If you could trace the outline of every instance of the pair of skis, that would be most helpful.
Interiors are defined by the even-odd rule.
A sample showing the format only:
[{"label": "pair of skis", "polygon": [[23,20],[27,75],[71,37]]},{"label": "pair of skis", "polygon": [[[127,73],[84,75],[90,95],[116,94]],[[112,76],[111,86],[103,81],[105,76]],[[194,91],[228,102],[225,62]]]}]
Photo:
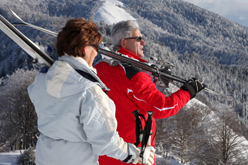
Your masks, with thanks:
[{"label": "pair of skis", "polygon": [[38,67],[40,71],[44,71],[52,65],[54,61],[51,57],[41,50],[40,47],[39,47],[27,37],[16,28],[8,21],[1,15],[0,16],[0,29],[7,35],[15,42],[25,51],[30,55],[33,59],[34,64]]},{"label": "pair of skis", "polygon": [[[46,70],[46,66],[48,68],[52,65],[54,61],[53,60],[49,55],[44,52],[34,43],[23,34],[9,22],[1,15],[0,16],[0,29],[14,41],[24,50],[34,59],[35,66],[40,70]],[[119,48],[113,45],[108,45],[109,50],[104,50],[106,49],[99,48],[98,52],[113,59],[122,63],[126,63],[130,65],[135,66],[149,72],[154,76],[160,78],[167,79],[179,82],[184,84],[188,82],[186,80],[176,76],[163,72],[162,69],[164,69],[156,65],[152,65],[148,63],[144,63],[130,58],[120,53],[115,52]],[[22,20],[13,10],[9,9],[11,12],[21,23],[15,24],[16,25],[21,25],[28,26],[54,36],[56,37],[58,33],[33,25]],[[218,93],[207,88],[203,89],[212,94],[220,96],[228,97],[227,95]]]}]

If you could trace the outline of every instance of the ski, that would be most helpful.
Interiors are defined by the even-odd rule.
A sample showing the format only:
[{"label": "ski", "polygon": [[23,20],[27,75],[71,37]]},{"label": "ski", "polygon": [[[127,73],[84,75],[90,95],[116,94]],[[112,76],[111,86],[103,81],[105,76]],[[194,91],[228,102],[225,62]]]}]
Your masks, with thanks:
[{"label": "ski", "polygon": [[99,53],[107,56],[112,58],[113,59],[122,63],[125,63],[142,69],[143,70],[150,72],[153,76],[158,77],[165,78],[167,79],[176,81],[182,83],[186,83],[186,80],[180,78],[176,76],[168,74],[161,72],[160,67],[161,66],[151,64],[149,63],[140,62],[140,61],[132,59],[128,57],[127,56],[117,52],[118,48],[119,50],[118,46],[109,44],[108,43],[104,43],[104,46],[110,49],[110,51],[109,51],[105,49],[99,48],[98,51]]},{"label": "ski", "polygon": [[52,58],[41,50],[38,46],[22,33],[15,27],[9,22],[1,15],[0,16],[0,29],[15,42],[25,51],[35,60],[33,62],[35,67],[37,67],[40,71],[44,71],[54,63],[52,62],[54,62]]},{"label": "ski", "polygon": [[[181,78],[174,75],[169,74],[165,73],[162,71],[164,66],[153,65],[153,64],[141,62],[137,60],[132,59],[128,57],[127,56],[117,52],[118,48],[119,50],[118,46],[105,43],[104,44],[106,45],[103,45],[111,50],[109,51],[105,49],[99,48],[98,52],[111,58],[122,63],[126,63],[126,64],[134,66],[142,69],[143,70],[150,72],[153,76],[160,78],[162,78],[179,82],[184,84],[187,83],[187,80]],[[229,97],[229,96],[225,94],[221,94],[214,91],[210,89],[206,88],[204,88],[204,92],[205,91],[212,94],[225,97]],[[167,63],[165,67],[171,67],[171,63]]]},{"label": "ski", "polygon": [[52,35],[56,37],[58,33],[48,30],[44,28],[39,27],[35,25],[28,23],[22,20],[14,11],[9,8],[9,9],[11,12],[15,17],[16,18],[22,23],[16,23],[12,25],[21,25],[28,26],[33,28],[44,32],[48,34]]},{"label": "ski", "polygon": [[[126,63],[133,66],[137,67],[149,72],[154,76],[160,78],[162,78],[174,81],[179,82],[184,84],[187,83],[187,80],[181,78],[174,75],[169,74],[162,72],[163,68],[157,65],[152,64],[148,63],[144,63],[130,58],[125,55],[122,54],[117,52],[118,48],[119,50],[118,46],[105,43],[103,43],[105,47],[109,48],[109,50],[108,50],[101,48],[98,49],[98,52],[101,54],[111,58],[122,63]],[[28,26],[46,33],[55,36],[59,33],[53,32],[44,28],[39,27],[35,25],[33,25],[22,20],[13,10],[9,9],[11,12],[21,23],[14,25],[21,25]],[[212,94],[225,97],[229,97],[229,96],[225,94],[221,94],[214,91],[210,89],[206,88],[204,88],[204,92],[205,91]],[[171,64],[169,63],[165,64],[168,65],[165,67],[171,67]]]}]

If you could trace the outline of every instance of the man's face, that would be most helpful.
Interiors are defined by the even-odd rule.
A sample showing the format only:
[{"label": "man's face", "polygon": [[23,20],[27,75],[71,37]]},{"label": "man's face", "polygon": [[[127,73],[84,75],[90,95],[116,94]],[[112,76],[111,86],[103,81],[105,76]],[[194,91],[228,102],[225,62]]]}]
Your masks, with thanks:
[{"label": "man's face", "polygon": [[[143,47],[145,44],[144,40],[142,39],[141,41],[137,41],[137,39],[125,39],[124,38],[123,43],[121,46],[127,50],[135,54],[140,57],[144,57],[143,48]],[[141,30],[136,30],[132,31],[132,36],[130,37],[138,37],[138,36],[142,37],[142,35],[140,31]]]}]

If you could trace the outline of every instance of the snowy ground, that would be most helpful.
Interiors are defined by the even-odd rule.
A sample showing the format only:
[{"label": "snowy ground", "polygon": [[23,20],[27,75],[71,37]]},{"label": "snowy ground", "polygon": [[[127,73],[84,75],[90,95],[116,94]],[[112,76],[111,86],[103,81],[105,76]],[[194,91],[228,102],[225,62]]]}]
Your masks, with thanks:
[{"label": "snowy ground", "polygon": [[16,158],[20,155],[20,151],[14,151],[12,152],[4,153],[0,153],[0,165],[15,165],[16,163]]},{"label": "snowy ground", "polygon": [[[20,155],[20,151],[15,151],[11,152],[5,153],[0,153],[0,165],[16,165],[16,158]],[[156,159],[157,165],[164,165],[166,162],[166,164],[169,163],[171,165],[180,165],[179,163],[173,160],[169,160],[165,161],[165,160],[162,156],[156,155]]]}]

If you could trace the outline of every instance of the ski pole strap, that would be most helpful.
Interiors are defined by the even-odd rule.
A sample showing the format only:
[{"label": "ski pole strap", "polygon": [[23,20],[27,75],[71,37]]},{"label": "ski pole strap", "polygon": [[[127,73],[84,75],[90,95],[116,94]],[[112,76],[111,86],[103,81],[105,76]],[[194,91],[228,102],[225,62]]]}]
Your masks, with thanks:
[{"label": "ski pole strap", "polygon": [[[136,142],[134,143],[136,147],[141,141],[141,147],[140,156],[142,159],[142,165],[143,163],[143,155],[148,142],[149,138],[152,133],[151,128],[152,130],[152,116],[154,112],[152,111],[148,111],[148,117],[146,121],[144,115],[140,114],[138,110],[131,112],[134,114],[136,122]],[[145,127],[143,131],[142,127],[140,117],[142,117],[145,121]],[[143,134],[142,140],[141,138],[141,134]]]},{"label": "ski pole strap", "polygon": [[153,111],[149,111],[147,112],[148,114],[148,119],[146,121],[144,130],[143,137],[141,145],[142,149],[144,146],[144,149],[147,145],[150,134],[151,136],[152,130],[151,132],[152,126],[152,116],[154,112]]},{"label": "ski pole strap", "polygon": [[148,114],[148,119],[146,121],[144,131],[142,140],[141,145],[140,157],[142,158],[142,165],[143,163],[143,155],[148,142],[149,138],[152,133],[152,116],[154,112],[153,111],[149,111],[147,112]]},{"label": "ski pole strap", "polygon": [[[141,141],[141,146],[140,157],[143,158],[143,155],[147,144],[150,136],[152,133],[152,116],[154,112],[152,111],[148,111],[148,116],[147,120],[146,120],[144,115],[140,114],[138,110],[132,112],[135,117],[136,125],[136,142],[133,144],[137,147]],[[145,126],[144,131],[141,124],[140,116],[141,117],[145,120]],[[141,139],[141,137],[142,133],[143,135]]]},{"label": "ski pole strap", "polygon": [[138,146],[142,139],[141,138],[141,134],[143,134],[143,130],[140,117],[142,117],[145,121],[145,119],[144,115],[140,114],[138,110],[136,110],[132,112],[134,114],[136,123],[136,142],[133,144],[137,147]]},{"label": "ski pole strap", "polygon": [[[147,112],[148,114],[148,119],[146,120],[144,115],[139,113],[138,112],[140,111],[136,110],[132,112],[134,114],[136,123],[136,139],[135,146],[138,146],[141,141],[141,148],[146,147],[150,134],[151,136],[152,122],[152,116],[154,112],[153,111],[149,111]],[[145,126],[144,130],[143,130],[140,117],[142,117],[145,121]],[[140,137],[142,136],[140,136],[142,133],[143,135],[142,140]]]}]

